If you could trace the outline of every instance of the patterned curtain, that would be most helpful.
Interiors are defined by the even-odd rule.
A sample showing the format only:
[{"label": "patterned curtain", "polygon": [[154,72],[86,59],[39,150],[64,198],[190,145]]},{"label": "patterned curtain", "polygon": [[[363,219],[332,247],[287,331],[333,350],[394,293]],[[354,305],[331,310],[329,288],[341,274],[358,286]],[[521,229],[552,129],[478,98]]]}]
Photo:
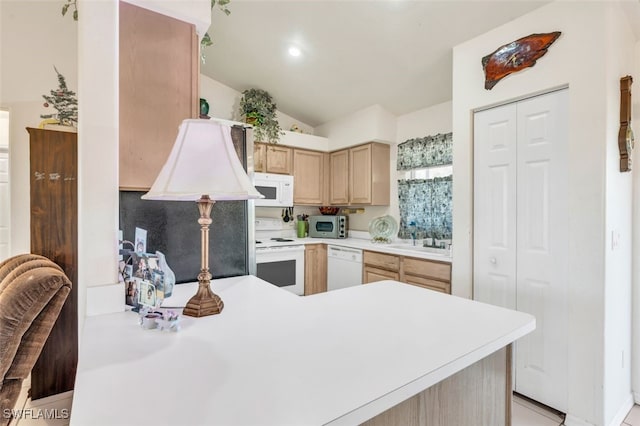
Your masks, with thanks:
[{"label": "patterned curtain", "polygon": [[429,136],[421,138],[410,139],[398,145],[397,170],[402,171],[444,165],[452,164],[452,132],[445,134],[438,134],[434,136]]},{"label": "patterned curtain", "polygon": [[[398,237],[405,239],[411,238],[413,229],[411,222],[415,223],[416,238],[421,239],[427,238],[450,239],[452,235],[452,176],[442,178],[398,180],[398,190],[400,213],[400,223]],[[420,138],[410,139],[398,145],[397,170],[404,171],[452,164],[452,133],[448,133]]]},{"label": "patterned curtain", "polygon": [[416,239],[432,238],[443,239],[451,239],[452,233],[452,176],[442,177],[443,178],[402,180],[398,180],[398,192],[400,211],[400,221],[398,237],[404,239],[411,238],[412,228],[410,224],[415,221]]}]

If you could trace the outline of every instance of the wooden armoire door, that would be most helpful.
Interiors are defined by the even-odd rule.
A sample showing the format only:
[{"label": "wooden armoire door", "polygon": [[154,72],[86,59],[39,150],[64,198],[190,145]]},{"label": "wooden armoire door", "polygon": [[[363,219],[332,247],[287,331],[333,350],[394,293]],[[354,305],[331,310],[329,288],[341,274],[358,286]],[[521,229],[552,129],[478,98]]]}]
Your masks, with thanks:
[{"label": "wooden armoire door", "polygon": [[37,399],[72,390],[74,386],[78,354],[77,277],[77,133],[29,128],[30,138],[30,184],[31,252],[49,258],[61,267],[72,283],[72,290],[67,299],[36,364],[32,370],[31,389],[31,399]]}]

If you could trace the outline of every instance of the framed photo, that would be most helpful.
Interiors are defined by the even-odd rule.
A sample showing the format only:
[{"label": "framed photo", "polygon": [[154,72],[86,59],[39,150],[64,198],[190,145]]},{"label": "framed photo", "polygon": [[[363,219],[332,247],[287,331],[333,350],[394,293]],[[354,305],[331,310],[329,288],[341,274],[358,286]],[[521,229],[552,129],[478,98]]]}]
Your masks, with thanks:
[{"label": "framed photo", "polygon": [[135,278],[128,277],[125,282],[125,301],[126,305],[136,308],[139,306],[139,301],[138,303],[139,295],[139,291],[138,282]]},{"label": "framed photo", "polygon": [[139,297],[138,301],[140,305],[151,308],[155,308],[157,299],[156,288],[151,282],[146,280],[141,279],[138,281],[139,289]]}]

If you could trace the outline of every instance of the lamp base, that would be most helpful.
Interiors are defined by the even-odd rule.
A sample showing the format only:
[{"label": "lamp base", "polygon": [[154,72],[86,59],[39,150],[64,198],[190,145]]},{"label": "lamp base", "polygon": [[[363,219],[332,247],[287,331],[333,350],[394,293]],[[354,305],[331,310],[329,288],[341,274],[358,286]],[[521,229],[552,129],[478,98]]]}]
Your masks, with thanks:
[{"label": "lamp base", "polygon": [[195,317],[201,317],[219,314],[223,310],[224,304],[220,297],[212,292],[208,281],[204,282],[199,280],[199,287],[197,292],[187,303],[183,311],[183,315]]}]

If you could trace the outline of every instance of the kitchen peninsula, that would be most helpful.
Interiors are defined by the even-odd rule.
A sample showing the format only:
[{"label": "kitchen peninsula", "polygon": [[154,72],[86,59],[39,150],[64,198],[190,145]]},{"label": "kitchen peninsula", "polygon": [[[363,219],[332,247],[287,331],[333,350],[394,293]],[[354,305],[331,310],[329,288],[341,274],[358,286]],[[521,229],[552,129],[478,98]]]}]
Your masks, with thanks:
[{"label": "kitchen peninsula", "polygon": [[[201,318],[184,317],[181,332],[146,330],[137,325],[137,314],[125,312],[88,317],[83,331],[70,425],[109,425],[119,424],[152,425],[301,425],[408,424],[473,424],[510,425],[511,389],[511,343],[535,329],[535,320],[532,316],[391,281],[384,281],[301,298],[250,275],[212,281],[212,289],[223,298],[226,306],[220,315]],[[178,285],[167,303],[179,307],[194,293],[195,284]]]}]

